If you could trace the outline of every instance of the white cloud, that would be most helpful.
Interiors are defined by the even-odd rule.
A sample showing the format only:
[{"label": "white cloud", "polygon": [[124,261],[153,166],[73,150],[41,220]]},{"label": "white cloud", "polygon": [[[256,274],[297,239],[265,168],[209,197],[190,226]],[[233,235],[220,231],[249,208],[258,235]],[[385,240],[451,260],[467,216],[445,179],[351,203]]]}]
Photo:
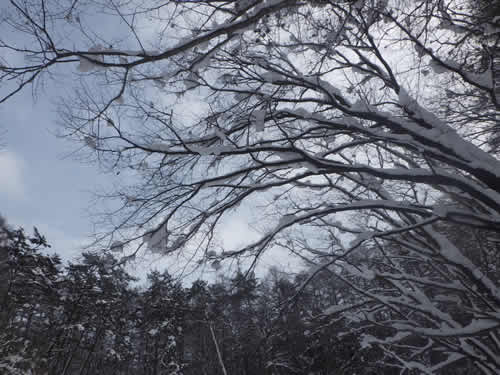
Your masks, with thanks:
[{"label": "white cloud", "polygon": [[14,199],[18,199],[24,195],[24,187],[22,175],[23,167],[23,161],[13,153],[8,151],[0,151],[0,195],[6,196],[7,198]]}]

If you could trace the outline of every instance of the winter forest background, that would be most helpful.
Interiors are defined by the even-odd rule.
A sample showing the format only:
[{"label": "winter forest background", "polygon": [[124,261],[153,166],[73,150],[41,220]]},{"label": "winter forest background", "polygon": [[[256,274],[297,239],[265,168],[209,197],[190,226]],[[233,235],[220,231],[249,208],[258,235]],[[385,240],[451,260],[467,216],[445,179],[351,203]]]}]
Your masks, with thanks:
[{"label": "winter forest background", "polygon": [[[0,13],[0,105],[5,106],[30,89],[35,98],[55,86],[60,92],[53,104],[58,114],[58,136],[72,142],[76,157],[113,177],[109,189],[96,193],[93,241],[79,259],[66,263],[50,253],[49,242],[35,227],[32,234],[0,220],[0,374],[17,375],[165,374],[243,375],[340,374],[500,374],[500,52],[500,1],[494,0],[9,0]],[[137,260],[152,254],[170,262],[165,271],[153,271],[139,284],[129,269]],[[229,244],[230,225],[235,218],[252,221],[248,234]],[[196,280],[197,271],[207,268],[215,270],[210,280]],[[277,265],[263,272],[259,265],[273,255]],[[279,267],[291,259],[298,265],[296,273]]]}]

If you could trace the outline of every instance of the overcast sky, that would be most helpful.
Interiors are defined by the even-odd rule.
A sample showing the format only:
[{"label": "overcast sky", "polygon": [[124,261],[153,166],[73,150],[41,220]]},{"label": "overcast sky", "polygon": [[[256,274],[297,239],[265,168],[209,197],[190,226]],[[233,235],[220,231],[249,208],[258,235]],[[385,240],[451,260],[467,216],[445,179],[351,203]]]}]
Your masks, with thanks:
[{"label": "overcast sky", "polygon": [[[57,252],[66,261],[78,256],[83,246],[89,243],[93,228],[91,214],[92,192],[98,189],[109,187],[112,181],[110,176],[98,172],[98,166],[94,164],[84,164],[73,156],[79,145],[55,136],[59,128],[53,100],[59,95],[55,87],[48,87],[38,93],[38,98],[34,99],[29,91],[25,91],[0,107],[0,116],[3,146],[0,152],[0,211],[10,224],[25,227],[29,232],[34,225],[45,235],[52,246],[51,252]],[[227,221],[222,234],[224,245],[231,247],[237,246],[245,237],[257,235],[249,227],[247,221],[252,219],[250,213],[248,217],[233,217]],[[143,260],[131,270],[136,276],[144,276],[149,269],[169,267],[169,263],[156,255]],[[283,253],[268,255],[262,266],[278,264],[283,267],[296,266],[290,260],[286,260]],[[207,267],[204,271],[205,277],[211,277],[214,271]]]},{"label": "overcast sky", "polygon": [[34,101],[30,91],[26,91],[0,106],[0,119],[2,130],[2,140],[3,146],[0,152],[0,211],[11,224],[23,226],[27,229],[37,226],[42,233],[46,235],[54,250],[66,258],[76,251],[76,247],[86,242],[92,227],[87,210],[94,188],[107,185],[107,178],[98,172],[96,166],[83,164],[70,156],[77,146],[55,136],[57,129],[55,109],[49,99],[58,95],[51,89],[40,91],[38,99]]},{"label": "overcast sky", "polygon": [[[80,146],[55,136],[61,126],[57,122],[58,117],[56,110],[58,97],[64,96],[64,90],[70,89],[73,81],[67,82],[70,77],[66,76],[57,82],[45,81],[45,85],[34,90],[30,87],[0,106],[0,190],[0,214],[4,216],[10,224],[23,227],[29,231],[35,226],[45,235],[52,246],[52,252],[57,252],[65,260],[71,260],[80,253],[83,246],[90,243],[93,228],[91,214],[92,192],[111,186],[111,176],[100,173],[97,164],[85,164],[77,160],[75,152]],[[232,248],[242,243],[242,239],[256,239],[257,233],[247,224],[253,220],[251,211],[246,215],[234,216],[225,221],[221,234],[224,245]],[[167,266],[168,262],[160,261],[158,255],[142,261],[133,272],[138,276],[145,274],[147,269]],[[120,26],[107,21],[91,19],[95,26],[94,30],[110,35],[119,30]],[[274,252],[267,256],[263,266],[276,264],[286,268],[290,261],[281,252]],[[7,5],[7,2],[0,2],[0,16]],[[65,69],[77,69],[77,63]],[[19,34],[13,34],[10,38],[20,38]],[[208,267],[207,273],[213,272]],[[152,31],[145,29],[148,34]]]},{"label": "overcast sky", "polygon": [[[52,246],[52,250],[68,260],[79,254],[82,247],[90,242],[93,229],[91,217],[92,192],[108,187],[111,183],[110,176],[99,173],[98,165],[81,163],[77,158],[79,145],[57,137],[61,130],[56,109],[60,97],[65,95],[65,90],[71,90],[72,81],[68,81],[69,76],[63,76],[56,82],[47,79],[35,89],[30,86],[0,106],[0,214],[4,216],[11,225],[25,227],[29,232],[34,225],[45,235]],[[118,30],[117,25],[92,18],[90,20],[82,18],[82,22],[86,22],[88,27],[111,35],[111,30]],[[2,37],[21,46],[26,43],[20,33],[7,34],[0,23],[0,30]],[[11,10],[8,2],[0,1],[0,19]],[[78,44],[83,41],[71,37],[65,43]],[[77,71],[77,63],[61,70]],[[4,50],[0,50],[0,58],[9,57]]]},{"label": "overcast sky", "polygon": [[[90,213],[93,190],[110,187],[111,177],[98,172],[98,165],[82,163],[72,156],[79,146],[55,136],[58,130],[57,117],[54,106],[50,98],[56,98],[58,94],[53,88],[43,90],[35,101],[28,90],[0,107],[1,126],[4,130],[2,137],[3,148],[0,152],[0,212],[12,225],[25,227],[29,232],[34,225],[45,235],[52,246],[52,250],[68,260],[79,254],[83,245],[88,244],[93,228]],[[233,246],[250,233],[245,218],[233,218],[225,229],[226,245]],[[158,255],[143,262],[138,268],[145,269],[167,263],[159,262]],[[145,273],[139,269],[138,273]]]}]

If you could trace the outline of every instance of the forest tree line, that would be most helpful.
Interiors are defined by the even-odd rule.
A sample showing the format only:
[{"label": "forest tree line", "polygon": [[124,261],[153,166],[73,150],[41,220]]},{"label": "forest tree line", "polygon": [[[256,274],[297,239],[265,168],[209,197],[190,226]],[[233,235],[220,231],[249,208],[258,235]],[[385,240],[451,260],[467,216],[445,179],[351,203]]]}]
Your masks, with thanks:
[{"label": "forest tree line", "polygon": [[258,280],[254,274],[246,275],[242,272],[231,278],[221,277],[210,284],[200,279],[186,288],[166,272],[153,271],[148,274],[146,286],[137,286],[134,279],[112,254],[83,253],[81,260],[64,265],[58,255],[45,255],[48,243],[38,231],[29,236],[23,229],[13,229],[3,224],[1,233],[0,334],[0,370],[10,374],[81,374],[260,374],[329,373],[334,369],[343,369],[345,373],[377,373],[381,352],[371,348],[361,349],[357,329],[350,329],[347,318],[323,327],[322,312],[333,303],[351,298],[339,284],[331,283],[327,276],[317,279],[296,297],[298,289],[303,283],[305,275],[288,276],[274,268],[265,278]]},{"label": "forest tree line", "polygon": [[[385,327],[375,328],[353,311],[359,296],[326,268],[309,281],[307,270],[292,275],[271,267],[265,277],[258,279],[253,272],[241,270],[229,278],[221,274],[212,282],[197,280],[187,287],[166,272],[150,271],[144,285],[138,284],[117,258],[110,253],[83,253],[81,259],[64,265],[58,255],[47,255],[49,244],[36,228],[30,236],[22,229],[14,229],[2,221],[0,239],[0,372],[15,375],[35,374],[86,375],[94,374],[123,375],[199,374],[218,375],[367,374],[418,374],[416,370],[404,370],[390,355],[391,346],[383,348],[366,343],[366,335],[389,336],[395,333]],[[461,360],[438,373],[443,374],[475,374],[471,360]],[[466,242],[464,236],[448,228],[449,233],[471,250],[479,245]],[[439,352],[431,353],[425,360],[430,364],[440,360]],[[406,339],[406,345],[416,345],[420,338],[415,335]],[[363,260],[351,259],[350,263],[363,268]],[[456,311],[457,319],[467,320],[466,313]],[[373,287],[377,280],[364,280]],[[394,350],[401,350],[400,344],[394,344]],[[500,267],[494,270],[497,277]],[[488,260],[484,265],[493,266]]]}]

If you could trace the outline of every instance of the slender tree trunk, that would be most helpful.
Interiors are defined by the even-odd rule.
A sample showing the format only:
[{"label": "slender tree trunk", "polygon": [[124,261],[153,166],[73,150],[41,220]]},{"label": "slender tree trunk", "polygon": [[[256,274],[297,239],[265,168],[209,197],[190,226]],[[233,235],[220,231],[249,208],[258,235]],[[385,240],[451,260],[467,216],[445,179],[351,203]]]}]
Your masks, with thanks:
[{"label": "slender tree trunk", "polygon": [[75,353],[75,350],[73,350],[70,355],[66,362],[62,372],[61,375],[66,375],[66,373],[71,363]]},{"label": "slender tree trunk", "polygon": [[228,375],[220,350],[216,337],[215,332],[213,328],[213,324],[209,322],[209,326],[212,338],[213,341],[215,346],[218,358],[219,363],[221,367],[223,374],[224,375]]}]

